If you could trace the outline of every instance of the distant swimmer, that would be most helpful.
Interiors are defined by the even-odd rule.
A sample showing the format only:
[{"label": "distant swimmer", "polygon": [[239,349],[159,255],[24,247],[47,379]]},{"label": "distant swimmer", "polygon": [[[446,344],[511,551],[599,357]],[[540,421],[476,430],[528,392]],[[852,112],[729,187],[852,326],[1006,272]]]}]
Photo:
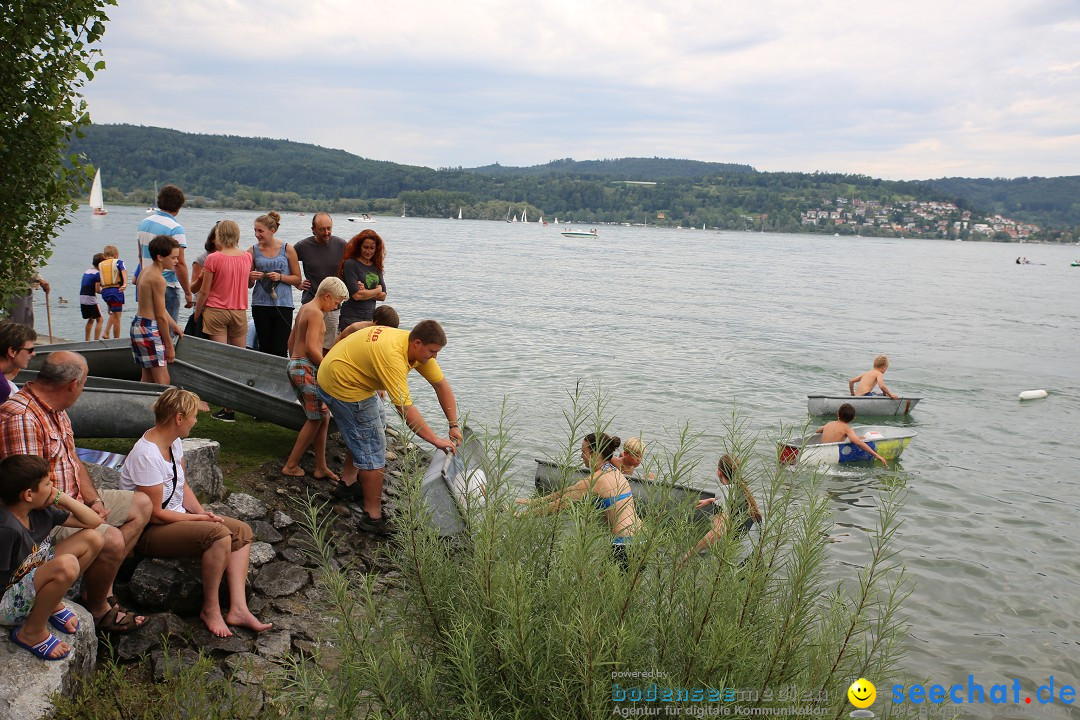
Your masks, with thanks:
[{"label": "distant swimmer", "polygon": [[895,400],[900,399],[884,383],[883,376],[889,366],[889,361],[886,355],[881,354],[875,358],[872,369],[849,380],[849,394],[853,396],[866,396],[874,394],[875,387],[880,388],[881,393]]}]

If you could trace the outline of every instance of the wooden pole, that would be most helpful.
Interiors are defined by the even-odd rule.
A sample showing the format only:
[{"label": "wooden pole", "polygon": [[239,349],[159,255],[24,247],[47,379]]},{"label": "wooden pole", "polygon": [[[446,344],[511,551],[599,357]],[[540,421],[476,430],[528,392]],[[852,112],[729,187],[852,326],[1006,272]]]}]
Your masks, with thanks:
[{"label": "wooden pole", "polygon": [[51,313],[49,297],[50,297],[50,293],[45,290],[46,308],[48,328],[48,331],[50,339],[50,343],[51,345],[54,341],[52,326],[51,321]]}]

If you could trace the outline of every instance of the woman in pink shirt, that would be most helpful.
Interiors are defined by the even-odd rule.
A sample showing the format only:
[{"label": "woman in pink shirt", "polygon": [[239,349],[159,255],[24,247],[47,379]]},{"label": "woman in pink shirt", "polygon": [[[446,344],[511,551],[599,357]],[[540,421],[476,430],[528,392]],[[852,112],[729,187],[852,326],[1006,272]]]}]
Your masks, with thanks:
[{"label": "woman in pink shirt", "polygon": [[[252,255],[239,249],[240,231],[236,222],[224,219],[217,226],[216,238],[221,250],[208,254],[203,269],[202,282],[194,314],[196,318],[202,317],[203,331],[208,338],[216,342],[224,342],[239,347],[245,347],[248,328],[248,282],[252,267]],[[233,410],[223,407],[213,418],[232,422],[234,418]]]}]

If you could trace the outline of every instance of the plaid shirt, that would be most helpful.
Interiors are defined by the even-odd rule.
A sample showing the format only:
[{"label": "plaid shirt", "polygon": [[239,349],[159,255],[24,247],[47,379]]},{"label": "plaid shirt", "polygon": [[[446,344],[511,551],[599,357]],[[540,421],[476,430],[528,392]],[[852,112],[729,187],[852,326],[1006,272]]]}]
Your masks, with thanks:
[{"label": "plaid shirt", "polygon": [[22,391],[10,397],[0,408],[0,458],[18,454],[37,455],[47,460],[50,468],[50,475],[56,487],[79,500],[79,461],[74,443],[72,427],[66,411],[55,411],[36,395],[31,382],[24,385]]}]

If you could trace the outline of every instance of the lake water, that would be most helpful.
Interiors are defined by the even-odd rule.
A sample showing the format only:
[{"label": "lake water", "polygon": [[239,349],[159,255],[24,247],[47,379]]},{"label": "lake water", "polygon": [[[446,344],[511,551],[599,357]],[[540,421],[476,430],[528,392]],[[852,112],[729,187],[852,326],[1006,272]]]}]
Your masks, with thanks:
[{"label": "lake water", "polygon": [[[493,423],[505,398],[514,411],[521,483],[531,483],[534,458],[560,437],[561,413],[577,380],[603,382],[616,433],[666,444],[684,421],[702,433],[700,481],[711,482],[721,429],[735,406],[757,431],[804,424],[807,393],[844,394],[847,378],[868,369],[875,354],[885,352],[893,362],[886,378],[893,391],[925,398],[907,422],[920,433],[894,468],[846,468],[825,480],[837,516],[833,554],[841,563],[863,563],[866,527],[872,526],[884,480],[901,478],[909,490],[900,542],[901,558],[917,585],[907,606],[911,627],[904,667],[908,682],[960,683],[971,673],[985,687],[1019,678],[1028,695],[1044,683],[1080,685],[1080,558],[1080,499],[1074,494],[1080,424],[1080,268],[1069,267],[1080,247],[605,227],[597,240],[566,240],[555,226],[381,217],[371,226],[386,239],[388,299],[407,326],[429,316],[443,321],[450,343],[439,357],[462,407],[478,423]],[[133,267],[139,208],[112,208],[108,217],[94,218],[82,207],[43,272],[52,285],[52,319],[55,334],[81,340],[77,281],[95,251],[112,242]],[[240,221],[246,247],[253,242],[252,212],[185,210],[178,216],[189,232],[191,259],[214,221],[227,217]],[[309,234],[310,216],[285,216],[279,236],[292,243]],[[429,418],[439,418],[437,404],[422,382],[416,389],[417,404]],[[1049,399],[1020,403],[1016,394],[1036,387],[1050,390]],[[1068,717],[1067,707],[1031,705],[1038,717]],[[338,215],[334,231],[346,238],[363,228]],[[965,715],[993,716],[992,706],[967,706]],[[38,292],[37,328],[45,330],[45,309]],[[1017,266],[1018,254],[1042,265]]]}]

